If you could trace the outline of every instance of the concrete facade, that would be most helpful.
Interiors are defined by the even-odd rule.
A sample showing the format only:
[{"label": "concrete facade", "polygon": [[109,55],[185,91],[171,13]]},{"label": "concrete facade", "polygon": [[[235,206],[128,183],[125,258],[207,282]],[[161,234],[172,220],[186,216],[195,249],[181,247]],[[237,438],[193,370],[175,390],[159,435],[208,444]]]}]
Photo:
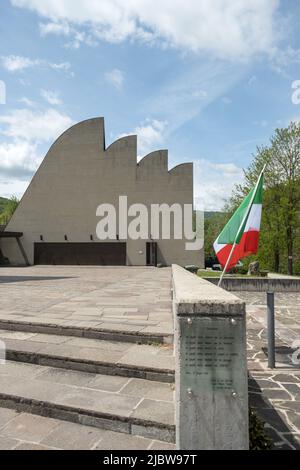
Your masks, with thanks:
[{"label": "concrete facade", "polygon": [[[34,244],[43,242],[52,243],[84,243],[97,242],[96,227],[100,219],[96,215],[96,208],[103,203],[113,204],[117,209],[120,194],[128,196],[128,206],[135,203],[142,203],[148,207],[152,204],[177,203],[181,205],[193,203],[193,167],[191,163],[180,164],[168,172],[168,152],[164,150],[153,152],[137,163],[137,136],[129,136],[119,139],[106,149],[105,145],[104,118],[95,118],[77,124],[62,134],[52,146],[33,178],[6,230],[23,232],[22,242],[30,264],[34,264]],[[185,251],[185,240],[166,240],[158,239],[157,244],[157,263],[168,265],[175,263],[181,265],[192,264],[204,266],[203,251]],[[126,265],[146,265],[146,240],[128,240],[126,250]],[[23,264],[24,260],[17,245],[14,240],[1,240],[1,246],[4,256],[7,256],[12,264]]]}]

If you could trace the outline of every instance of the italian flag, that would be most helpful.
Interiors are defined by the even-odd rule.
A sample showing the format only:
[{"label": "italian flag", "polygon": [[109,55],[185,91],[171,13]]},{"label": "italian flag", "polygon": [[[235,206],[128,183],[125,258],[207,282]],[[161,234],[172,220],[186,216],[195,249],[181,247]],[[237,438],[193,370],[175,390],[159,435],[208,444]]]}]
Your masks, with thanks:
[{"label": "italian flag", "polygon": [[245,198],[224,228],[214,243],[214,248],[217,257],[224,270],[229,257],[230,259],[226,268],[226,272],[236,265],[240,259],[251,254],[256,254],[258,250],[262,208],[263,184],[263,172],[262,172],[255,186]]}]

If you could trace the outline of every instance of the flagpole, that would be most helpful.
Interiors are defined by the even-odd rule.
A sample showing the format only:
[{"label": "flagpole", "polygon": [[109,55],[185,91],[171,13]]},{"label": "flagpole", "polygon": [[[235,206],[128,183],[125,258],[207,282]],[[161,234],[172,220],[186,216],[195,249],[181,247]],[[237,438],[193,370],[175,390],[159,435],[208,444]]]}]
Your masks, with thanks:
[{"label": "flagpole", "polygon": [[267,165],[265,164],[262,170],[258,179],[250,202],[248,208],[242,221],[237,232],[235,239],[230,252],[227,260],[221,275],[218,283],[218,287],[220,287],[228,266],[233,254],[236,245],[236,241],[242,227],[247,219],[251,209],[257,191],[258,185]]},{"label": "flagpole", "polygon": [[228,265],[232,257],[236,244],[236,242],[233,243],[232,248],[229,255],[223,270],[220,278],[218,283],[218,287],[220,287],[224,276],[226,272]]}]

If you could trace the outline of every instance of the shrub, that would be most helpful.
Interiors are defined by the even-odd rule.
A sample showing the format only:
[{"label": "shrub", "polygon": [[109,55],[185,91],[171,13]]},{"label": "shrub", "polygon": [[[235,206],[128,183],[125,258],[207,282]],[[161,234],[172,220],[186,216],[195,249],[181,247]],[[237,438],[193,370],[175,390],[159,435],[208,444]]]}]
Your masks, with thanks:
[{"label": "shrub", "polygon": [[191,265],[187,265],[189,266],[185,266],[185,269],[190,272],[196,274],[197,274],[197,272],[199,268],[199,266]]},{"label": "shrub", "polygon": [[248,270],[248,267],[244,266],[242,266],[233,268],[234,269],[234,273],[240,275],[238,274],[243,275],[247,274]]},{"label": "shrub", "polygon": [[249,450],[272,450],[272,441],[268,436],[265,430],[263,421],[259,418],[255,412],[250,408],[249,411]]}]

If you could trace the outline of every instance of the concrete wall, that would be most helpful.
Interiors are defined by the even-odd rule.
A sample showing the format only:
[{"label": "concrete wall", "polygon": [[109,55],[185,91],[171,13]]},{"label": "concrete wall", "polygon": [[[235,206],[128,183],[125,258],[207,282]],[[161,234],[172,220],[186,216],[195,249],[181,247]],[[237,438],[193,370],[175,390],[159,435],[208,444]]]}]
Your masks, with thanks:
[{"label": "concrete wall", "polygon": [[173,290],[173,306],[175,326],[175,353],[176,357],[175,374],[176,396],[176,447],[181,450],[227,450],[248,449],[249,443],[248,416],[248,391],[247,372],[245,304],[231,293],[225,291],[177,266],[172,266]]},{"label": "concrete wall", "polygon": [[[224,278],[222,282],[222,287],[228,291],[242,291],[265,292],[269,291],[276,292],[300,292],[300,279],[278,279],[256,278]],[[204,278],[209,282],[216,285],[218,284],[219,279],[215,278]]]},{"label": "concrete wall", "polygon": [[[63,133],[51,147],[23,197],[18,208],[7,227],[8,231],[20,231],[24,233],[22,242],[31,264],[34,259],[34,243],[39,241],[42,234],[44,242],[64,242],[64,235],[68,236],[68,242],[90,242],[90,234],[97,242],[96,227],[99,218],[95,216],[98,205],[102,203],[110,203],[117,207],[119,195],[128,195],[128,205],[135,203],[142,203],[148,206],[154,203],[168,203],[193,204],[193,168],[191,163],[182,164],[168,171],[168,154],[166,150],[154,152],[147,156],[137,164],[137,136],[130,136],[121,138],[105,149],[104,118],[96,118],[79,123]],[[185,240],[158,240],[158,261],[166,265],[171,263],[204,265],[204,252],[184,250]],[[132,265],[146,265],[146,240],[128,241],[127,248],[127,264]],[[2,240],[3,252],[13,264],[24,263],[15,240]]]}]

